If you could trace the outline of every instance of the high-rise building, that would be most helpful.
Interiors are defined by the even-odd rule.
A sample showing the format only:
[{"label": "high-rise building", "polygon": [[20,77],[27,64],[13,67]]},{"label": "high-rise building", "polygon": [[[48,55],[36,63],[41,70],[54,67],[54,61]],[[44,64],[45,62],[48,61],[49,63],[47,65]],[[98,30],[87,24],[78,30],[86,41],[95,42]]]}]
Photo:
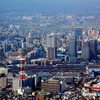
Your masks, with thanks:
[{"label": "high-rise building", "polygon": [[26,79],[22,80],[18,78],[14,78],[13,81],[13,91],[16,91],[21,88],[28,87],[30,87],[33,91],[35,88],[35,84],[36,80],[35,82],[35,77],[28,76]]},{"label": "high-rise building", "polygon": [[77,40],[77,48],[79,52],[81,50],[81,46],[82,34],[82,28],[75,28],[75,36]]},{"label": "high-rise building", "polygon": [[68,42],[68,52],[69,62],[72,63],[76,63],[77,51],[77,43],[76,38],[74,34],[70,34],[67,36]]},{"label": "high-rise building", "polygon": [[75,28],[75,33],[77,39],[78,37],[78,39],[82,37],[82,28]]},{"label": "high-rise building", "polygon": [[96,60],[97,58],[97,40],[90,40],[89,42],[90,54],[90,60]]},{"label": "high-rise building", "polygon": [[30,32],[26,38],[26,42],[28,43],[32,43],[33,39],[32,41],[32,34]]},{"label": "high-rise building", "polygon": [[0,45],[0,59],[4,59],[5,55],[4,56],[4,51],[2,45]]},{"label": "high-rise building", "polygon": [[3,46],[4,52],[10,51],[12,49],[12,45],[11,42],[7,41],[8,42],[3,42]]},{"label": "high-rise building", "polygon": [[47,36],[47,58],[51,60],[56,58],[57,56],[57,36],[53,33],[49,34]]},{"label": "high-rise building", "polygon": [[21,40],[21,48],[24,48],[22,49],[26,48],[26,46],[25,38]]},{"label": "high-rise building", "polygon": [[83,40],[82,43],[82,57],[81,55],[82,59],[82,60],[87,61],[89,61],[89,41],[85,40]]},{"label": "high-rise building", "polygon": [[82,60],[87,61],[91,60],[89,61],[93,60],[96,60],[97,58],[97,40],[83,40],[82,43]]}]

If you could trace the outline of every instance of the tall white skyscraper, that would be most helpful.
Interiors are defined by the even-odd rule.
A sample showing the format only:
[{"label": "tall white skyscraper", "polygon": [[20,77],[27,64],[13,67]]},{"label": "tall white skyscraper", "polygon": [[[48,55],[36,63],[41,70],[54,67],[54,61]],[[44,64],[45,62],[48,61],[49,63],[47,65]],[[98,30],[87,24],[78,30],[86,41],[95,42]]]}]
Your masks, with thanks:
[{"label": "tall white skyscraper", "polygon": [[57,36],[53,33],[49,34],[47,36],[47,58],[51,60],[56,58],[57,56]]}]

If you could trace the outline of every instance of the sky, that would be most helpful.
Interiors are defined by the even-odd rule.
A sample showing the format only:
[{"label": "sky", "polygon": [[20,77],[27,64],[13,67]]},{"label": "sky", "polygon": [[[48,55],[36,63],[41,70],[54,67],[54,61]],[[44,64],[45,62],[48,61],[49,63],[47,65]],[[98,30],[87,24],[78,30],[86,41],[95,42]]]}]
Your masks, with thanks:
[{"label": "sky", "polygon": [[94,8],[98,9],[99,8],[100,10],[100,0],[0,0],[0,8],[4,9],[13,8],[13,9],[16,8],[20,10],[29,9],[41,10],[41,11],[45,9],[45,10],[47,9],[51,10],[55,9],[56,10],[61,10],[59,11],[66,9],[81,9],[79,8],[87,10],[93,10]]},{"label": "sky", "polygon": [[39,3],[44,4],[42,3],[50,4],[57,3],[55,4],[59,3],[63,4],[64,3],[73,3],[71,4],[77,3],[81,3],[79,4],[86,3],[100,3],[100,0],[0,0],[0,4],[8,4],[6,3],[11,4],[17,5],[15,4],[17,3],[21,3],[19,4],[24,3],[24,4],[28,3],[26,4],[35,3]]},{"label": "sky", "polygon": [[84,4],[90,4],[88,3],[93,4],[100,4],[100,0],[0,0],[0,6],[5,6],[3,5],[7,6],[11,5],[10,6],[25,5],[33,5],[31,4],[35,5],[33,4],[46,5],[54,5],[54,4],[56,5],[59,4],[57,5],[62,4],[60,5],[64,4],[69,5],[67,4],[72,5],[76,5],[74,4],[78,5],[82,5],[87,6]]}]

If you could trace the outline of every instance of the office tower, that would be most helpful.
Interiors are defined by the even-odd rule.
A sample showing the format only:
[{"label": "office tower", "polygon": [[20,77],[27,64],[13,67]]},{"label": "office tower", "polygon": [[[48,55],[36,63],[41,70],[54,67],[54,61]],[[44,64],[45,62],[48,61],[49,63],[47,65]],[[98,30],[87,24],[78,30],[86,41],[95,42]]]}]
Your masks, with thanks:
[{"label": "office tower", "polygon": [[23,42],[22,41],[21,48],[25,48],[26,46],[27,45]]},{"label": "office tower", "polygon": [[69,62],[72,63],[76,63],[77,51],[77,43],[76,38],[74,34],[70,34],[67,36],[68,42],[68,52]]},{"label": "office tower", "polygon": [[28,43],[32,43],[33,39],[32,41],[32,34],[29,32],[28,36],[26,38],[26,42]]},{"label": "office tower", "polygon": [[82,28],[75,28],[75,34],[77,39],[82,38]]},{"label": "office tower", "polygon": [[17,91],[20,87],[21,81],[19,78],[13,78],[13,82],[12,87],[13,91]]},{"label": "office tower", "polygon": [[26,79],[22,80],[18,78],[17,77],[13,79],[13,91],[18,91],[16,90],[21,89],[25,87],[30,87],[33,91],[35,88],[35,84],[36,80],[35,82],[35,77],[28,76]]},{"label": "office tower", "polygon": [[81,50],[81,46],[82,34],[82,28],[75,28],[75,34],[77,41],[77,48],[79,52]]},{"label": "office tower", "polygon": [[4,59],[5,55],[4,56],[4,51],[2,45],[0,45],[0,59]]},{"label": "office tower", "polygon": [[81,56],[83,61],[89,61],[89,41],[87,40],[83,40],[82,43],[82,56]]},{"label": "office tower", "polygon": [[51,79],[47,79],[49,80],[43,81],[41,83],[41,90],[44,90],[44,92],[54,93],[58,93],[61,92],[61,84],[59,80]]},{"label": "office tower", "polygon": [[21,47],[22,49],[26,48],[26,43],[25,38],[21,40]]},{"label": "office tower", "polygon": [[17,45],[18,48],[25,49],[27,44],[26,41],[26,37],[23,37],[20,42],[18,40]]},{"label": "office tower", "polygon": [[77,41],[77,50],[80,51],[81,51],[82,44],[82,40],[80,39],[78,40]]},{"label": "office tower", "polygon": [[92,61],[90,60],[96,60],[97,58],[97,40],[87,40],[89,41],[85,40],[84,40],[82,44],[82,59],[85,61],[90,61],[88,60]]},{"label": "office tower", "polygon": [[11,42],[7,41],[9,42],[3,42],[3,46],[4,52],[10,51],[12,48]]},{"label": "office tower", "polygon": [[90,40],[89,42],[90,54],[90,60],[96,60],[97,58],[97,40]]},{"label": "office tower", "polygon": [[53,33],[49,34],[47,36],[47,58],[51,60],[56,58],[57,56],[57,36]]},{"label": "office tower", "polygon": [[3,42],[3,47],[5,53],[7,50],[7,42]]}]

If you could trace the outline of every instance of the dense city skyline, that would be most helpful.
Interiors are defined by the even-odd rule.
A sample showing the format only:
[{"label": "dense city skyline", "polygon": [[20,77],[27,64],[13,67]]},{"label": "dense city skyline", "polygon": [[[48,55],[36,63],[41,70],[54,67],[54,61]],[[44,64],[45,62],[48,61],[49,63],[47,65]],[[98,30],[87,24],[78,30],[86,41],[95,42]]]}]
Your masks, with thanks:
[{"label": "dense city skyline", "polygon": [[0,0],[0,100],[100,100],[100,0],[42,0]]}]

